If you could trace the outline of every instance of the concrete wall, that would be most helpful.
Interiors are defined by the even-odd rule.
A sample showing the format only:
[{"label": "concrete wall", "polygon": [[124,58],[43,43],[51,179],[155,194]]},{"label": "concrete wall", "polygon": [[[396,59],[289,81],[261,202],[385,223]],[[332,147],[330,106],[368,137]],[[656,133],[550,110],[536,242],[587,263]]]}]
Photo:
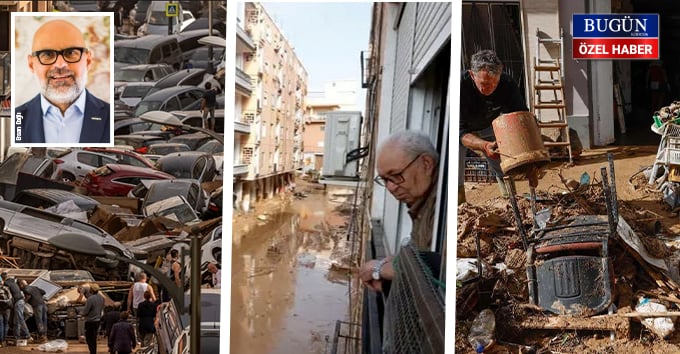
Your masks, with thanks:
[{"label": "concrete wall", "polygon": [[305,128],[304,135],[304,153],[324,153],[325,121],[312,121],[307,123]]}]

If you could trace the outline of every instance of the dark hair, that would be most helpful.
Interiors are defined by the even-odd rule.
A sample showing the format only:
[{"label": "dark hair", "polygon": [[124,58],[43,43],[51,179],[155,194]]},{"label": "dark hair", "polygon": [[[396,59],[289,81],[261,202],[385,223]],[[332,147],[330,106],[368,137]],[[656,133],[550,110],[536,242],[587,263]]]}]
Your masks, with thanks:
[{"label": "dark hair", "polygon": [[123,320],[127,320],[129,317],[129,312],[127,311],[122,311],[120,314],[120,319]]},{"label": "dark hair", "polygon": [[178,257],[179,253],[177,249],[173,249],[170,251],[170,255],[174,258]]},{"label": "dark hair", "polygon": [[205,88],[208,90],[211,89],[212,86],[210,82],[208,82],[205,84]]},{"label": "dark hair", "polygon": [[482,70],[485,70],[494,75],[499,75],[502,71],[502,63],[495,52],[491,50],[482,50],[472,55],[470,65],[472,72],[476,73]]},{"label": "dark hair", "polygon": [[148,290],[147,289],[144,293],[144,296],[145,300],[150,300],[151,298],[151,292]]}]

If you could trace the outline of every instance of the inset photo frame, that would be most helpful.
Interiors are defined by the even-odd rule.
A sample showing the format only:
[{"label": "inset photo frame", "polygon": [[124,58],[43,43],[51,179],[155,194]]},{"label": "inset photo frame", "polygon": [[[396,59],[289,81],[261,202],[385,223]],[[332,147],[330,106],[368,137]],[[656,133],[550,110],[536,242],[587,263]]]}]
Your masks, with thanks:
[{"label": "inset photo frame", "polygon": [[61,147],[95,146],[113,146],[114,110],[114,95],[113,54],[115,31],[113,13],[96,12],[80,13],[32,13],[11,13],[12,85],[11,92],[12,146]]}]

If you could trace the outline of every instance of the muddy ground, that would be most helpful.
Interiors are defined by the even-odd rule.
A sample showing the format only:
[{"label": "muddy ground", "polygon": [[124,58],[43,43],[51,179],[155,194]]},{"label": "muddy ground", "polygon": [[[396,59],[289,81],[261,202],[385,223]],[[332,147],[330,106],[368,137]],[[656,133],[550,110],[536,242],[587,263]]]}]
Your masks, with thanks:
[{"label": "muddy ground", "polygon": [[[476,257],[476,234],[480,235],[481,257],[490,266],[505,264],[506,270],[490,270],[482,281],[464,285],[458,283],[456,311],[456,353],[474,353],[466,338],[472,321],[483,308],[491,308],[496,314],[497,344],[487,352],[504,353],[532,352],[547,353],[626,353],[633,352],[656,353],[680,353],[680,330],[676,330],[665,341],[643,326],[638,319],[630,320],[629,334],[611,341],[609,331],[575,330],[539,330],[523,328],[519,323],[530,318],[544,323],[557,315],[546,314],[529,305],[523,246],[508,199],[501,198],[497,184],[466,183],[466,197],[468,202],[458,207],[457,257]],[[607,213],[602,193],[600,167],[607,166],[606,152],[614,153],[616,185],[620,214],[630,225],[650,256],[663,259],[675,254],[680,231],[678,212],[662,202],[662,195],[646,184],[641,169],[652,164],[656,150],[655,146],[641,147],[620,147],[587,151],[571,166],[564,163],[553,163],[544,169],[537,189],[539,198],[538,210],[552,207],[551,222],[555,224],[565,223],[568,216]],[[644,295],[667,305],[670,311],[678,311],[679,287],[668,275],[644,261],[617,236],[608,242],[613,275],[613,301],[619,314],[634,311],[638,296]],[[529,190],[527,180],[519,180],[515,183],[524,226],[529,229],[534,221],[527,195]],[[590,177],[590,183],[574,190],[566,185],[577,187],[571,180],[578,182],[585,171]],[[618,318],[599,318],[598,323],[622,321]],[[525,347],[500,342],[521,343]],[[569,323],[570,317],[561,317]]]},{"label": "muddy ground", "polygon": [[231,352],[240,353],[326,353],[330,347],[336,320],[348,320],[350,282],[354,279],[348,271],[351,248],[346,241],[347,228],[353,195],[350,190],[328,187],[325,191],[321,185],[298,182],[297,191],[303,194],[302,198],[285,197],[266,201],[257,205],[254,213],[237,215],[233,219]]}]

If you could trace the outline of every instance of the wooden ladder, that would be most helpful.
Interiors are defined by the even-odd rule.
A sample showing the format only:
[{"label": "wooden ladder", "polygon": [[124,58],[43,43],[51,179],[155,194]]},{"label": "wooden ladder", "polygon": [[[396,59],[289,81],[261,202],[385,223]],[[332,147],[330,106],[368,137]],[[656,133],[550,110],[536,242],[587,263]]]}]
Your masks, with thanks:
[{"label": "wooden ladder", "polygon": [[[561,29],[559,39],[547,38],[541,38],[540,32],[537,28],[537,43],[535,60],[533,70],[533,82],[534,96],[533,109],[538,121],[538,125],[541,135],[549,136],[553,141],[544,142],[544,146],[551,152],[551,158],[568,159],[572,163],[572,151],[568,125],[566,117],[566,105],[564,95],[562,66],[563,62],[563,42]],[[545,59],[541,57],[541,44],[549,51],[559,48],[559,57]]]}]

